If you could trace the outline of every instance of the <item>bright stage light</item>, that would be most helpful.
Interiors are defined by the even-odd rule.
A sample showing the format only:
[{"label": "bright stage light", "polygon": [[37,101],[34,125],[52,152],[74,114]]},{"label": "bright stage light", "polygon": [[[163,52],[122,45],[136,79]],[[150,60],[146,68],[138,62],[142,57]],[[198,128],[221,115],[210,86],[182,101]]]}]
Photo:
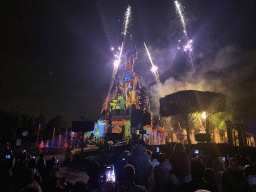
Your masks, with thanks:
[{"label": "bright stage light", "polygon": [[155,66],[153,66],[151,70],[154,74],[157,70],[157,67]]},{"label": "bright stage light", "polygon": [[206,119],[206,112],[203,112],[202,114],[202,118],[205,119]]},{"label": "bright stage light", "polygon": [[120,61],[119,60],[115,60],[114,63],[114,67],[118,67],[120,63]]},{"label": "bright stage light", "polygon": [[114,51],[114,47],[111,47],[111,50]]}]

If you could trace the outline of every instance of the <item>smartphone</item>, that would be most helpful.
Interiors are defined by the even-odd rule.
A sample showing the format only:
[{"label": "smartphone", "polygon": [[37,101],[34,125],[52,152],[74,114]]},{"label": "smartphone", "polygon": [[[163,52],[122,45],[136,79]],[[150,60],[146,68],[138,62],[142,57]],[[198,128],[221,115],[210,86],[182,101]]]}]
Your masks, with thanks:
[{"label": "smartphone", "polygon": [[35,156],[32,156],[33,159],[35,159]]},{"label": "smartphone", "polygon": [[199,150],[195,150],[195,154],[199,154]]},{"label": "smartphone", "polygon": [[37,174],[37,171],[35,167],[33,171],[34,171],[34,174]]},{"label": "smartphone", "polygon": [[10,159],[10,155],[6,155],[6,159]]},{"label": "smartphone", "polygon": [[225,161],[225,157],[222,157],[222,160]]},{"label": "smartphone", "polygon": [[156,152],[159,153],[159,147],[156,147]]},{"label": "smartphone", "polygon": [[116,177],[115,174],[114,165],[107,165],[105,168],[105,172],[106,180],[104,181],[114,183],[116,181]]}]

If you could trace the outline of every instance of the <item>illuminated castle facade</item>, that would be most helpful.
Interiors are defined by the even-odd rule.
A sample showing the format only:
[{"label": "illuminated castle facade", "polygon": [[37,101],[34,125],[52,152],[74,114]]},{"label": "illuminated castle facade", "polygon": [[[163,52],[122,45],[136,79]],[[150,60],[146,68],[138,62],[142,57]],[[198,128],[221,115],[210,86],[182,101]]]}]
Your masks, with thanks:
[{"label": "illuminated castle facade", "polygon": [[105,136],[106,133],[117,133],[122,134],[122,139],[127,138],[131,136],[131,134],[135,130],[131,130],[132,122],[132,111],[145,111],[149,109],[149,99],[146,88],[142,86],[142,77],[139,77],[134,71],[134,64],[137,58],[138,52],[137,54],[136,50],[128,54],[125,64],[125,73],[124,71],[122,82],[117,79],[114,89],[107,100],[106,99],[105,107],[102,111],[100,119],[95,125],[95,128],[93,132],[96,137],[100,137]]}]

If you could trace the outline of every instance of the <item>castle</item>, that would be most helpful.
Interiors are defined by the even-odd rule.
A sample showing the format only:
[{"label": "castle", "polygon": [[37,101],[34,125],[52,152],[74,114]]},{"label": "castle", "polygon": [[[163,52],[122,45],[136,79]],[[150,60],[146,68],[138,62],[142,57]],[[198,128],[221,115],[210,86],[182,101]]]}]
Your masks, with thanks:
[{"label": "castle", "polygon": [[138,122],[142,119],[142,114],[149,110],[149,97],[147,93],[146,87],[143,87],[142,78],[137,75],[134,71],[134,65],[138,54],[135,48],[135,51],[130,50],[126,57],[125,66],[125,71],[123,74],[123,78],[121,82],[117,79],[115,86],[110,94],[108,99],[106,99],[100,118],[96,123],[93,133],[96,137],[103,137],[107,133],[114,133],[122,135],[123,139],[131,137],[131,134],[136,132],[136,130],[142,130],[143,124],[142,122]]}]

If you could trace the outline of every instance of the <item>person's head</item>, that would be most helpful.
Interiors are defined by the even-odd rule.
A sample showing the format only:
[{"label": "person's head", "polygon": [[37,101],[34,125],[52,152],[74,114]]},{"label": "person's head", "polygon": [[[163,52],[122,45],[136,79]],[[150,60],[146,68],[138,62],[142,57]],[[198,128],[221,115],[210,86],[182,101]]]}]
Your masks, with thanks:
[{"label": "person's head", "polygon": [[176,143],[173,150],[174,153],[179,152],[184,152],[185,150],[184,145],[181,143]]},{"label": "person's head", "polygon": [[46,163],[46,168],[50,169],[51,167],[52,169],[53,164],[51,160],[47,160]]},{"label": "person's head", "polygon": [[122,177],[123,181],[133,182],[134,181],[135,173],[135,169],[132,165],[128,164],[124,167],[122,174]]},{"label": "person's head", "polygon": [[142,146],[146,146],[146,144],[144,140],[140,139],[139,138],[138,144],[141,144]]},{"label": "person's head", "polygon": [[189,165],[191,177],[193,179],[202,179],[205,173],[205,166],[201,159],[197,158],[192,158]]},{"label": "person's head", "polygon": [[34,159],[30,159],[28,163],[28,168],[35,168],[36,164],[36,160]]},{"label": "person's head", "polygon": [[230,158],[229,163],[229,168],[238,169],[239,169],[239,165],[236,159],[234,158]]},{"label": "person's head", "polygon": [[151,158],[152,156],[152,152],[150,150],[146,150],[146,152]]},{"label": "person's head", "polygon": [[89,174],[90,180],[98,180],[100,170],[100,166],[99,165],[97,162],[91,161],[88,168],[87,172],[88,176]]},{"label": "person's head", "polygon": [[157,159],[159,163],[162,163],[166,161],[166,157],[164,153],[161,153],[159,154]]},{"label": "person's head", "polygon": [[221,165],[220,162],[218,160],[214,160],[212,163],[212,168],[215,173],[221,171],[223,171],[222,163]]},{"label": "person's head", "polygon": [[72,186],[71,191],[72,192],[86,192],[87,188],[86,182],[85,184],[83,181],[78,181]]},{"label": "person's head", "polygon": [[152,159],[157,159],[158,157],[158,153],[157,152],[153,152],[151,158]]},{"label": "person's head", "polygon": [[52,188],[57,187],[60,185],[61,181],[61,179],[57,177],[51,177],[49,182],[49,186]]},{"label": "person's head", "polygon": [[32,157],[29,153],[27,156],[27,157],[28,162],[31,158],[32,160]]},{"label": "person's head", "polygon": [[20,162],[22,162],[22,163],[26,161],[27,157],[27,154],[28,153],[24,152],[20,155]]},{"label": "person's head", "polygon": [[205,181],[210,182],[208,183],[212,183],[214,179],[214,173],[212,169],[208,168],[205,170],[205,174],[204,177]]},{"label": "person's head", "polygon": [[56,161],[56,157],[52,157],[51,160],[54,165]]},{"label": "person's head", "polygon": [[131,153],[127,150],[126,149],[123,153],[123,158],[127,158],[127,156]]},{"label": "person's head", "polygon": [[35,187],[31,186],[27,186],[20,191],[21,192],[39,192],[39,189]]},{"label": "person's head", "polygon": [[44,154],[40,154],[40,159],[44,159],[45,155],[44,157]]}]

